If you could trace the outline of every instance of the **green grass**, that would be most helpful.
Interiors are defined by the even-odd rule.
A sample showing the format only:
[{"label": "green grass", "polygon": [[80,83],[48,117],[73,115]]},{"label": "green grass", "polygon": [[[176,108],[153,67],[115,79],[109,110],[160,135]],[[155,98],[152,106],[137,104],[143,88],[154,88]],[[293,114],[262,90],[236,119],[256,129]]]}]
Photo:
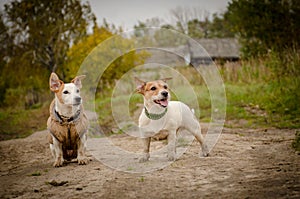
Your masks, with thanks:
[{"label": "green grass", "polygon": [[[256,67],[253,73],[249,67],[246,69],[240,66],[238,79],[234,79],[230,74],[226,74],[230,80],[225,80],[225,89],[227,101],[225,127],[252,128],[263,128],[267,127],[288,128],[299,128],[300,126],[299,117],[295,117],[290,110],[283,107],[276,107],[274,102],[277,98],[277,101],[282,100],[278,90],[283,90],[278,85],[274,85],[274,82],[266,82],[262,76],[257,74],[259,69]],[[194,77],[194,83],[192,86],[193,92],[187,92],[187,89],[179,84],[176,89],[172,89],[172,100],[181,100],[195,110],[196,117],[199,118],[200,122],[210,122],[211,118],[211,103],[210,94],[206,86],[200,82],[196,82],[196,77]],[[99,116],[99,124],[105,126],[107,130],[106,134],[112,134],[111,129],[117,127],[112,116],[111,109],[111,101],[110,94],[96,98],[96,105]],[[132,94],[129,99],[129,106],[130,116],[134,118],[134,114],[138,109],[137,104],[143,105],[143,97],[139,94]],[[125,103],[121,100],[127,96],[115,96],[113,99],[114,103]],[[239,79],[245,71],[251,75],[247,74],[248,79],[243,81]],[[190,71],[190,68],[182,69],[186,75],[193,75],[193,71]],[[231,73],[233,71],[227,71],[227,73]],[[261,70],[265,71],[266,69],[262,68]],[[198,101],[194,101],[196,97]],[[198,105],[200,109],[196,109]],[[285,112],[281,110],[285,108]]]},{"label": "green grass", "polygon": [[[266,84],[260,83],[262,84],[244,84],[240,85],[226,84],[227,106],[227,120],[239,120],[243,119],[249,122],[244,126],[253,128],[258,127],[266,127],[289,128],[300,128],[299,116],[298,117],[294,115],[287,112],[282,112],[280,107],[274,107],[274,102],[273,97],[275,92],[269,88],[273,85]],[[278,94],[278,98],[280,97]]]},{"label": "green grass", "polygon": [[36,109],[31,109],[27,110],[23,109],[8,108],[4,109],[0,109],[0,140],[6,140],[16,138],[23,138],[28,136],[32,134],[33,132],[46,129],[46,125],[47,119],[49,115],[47,104],[46,103],[43,107]]},{"label": "green grass", "polygon": [[37,171],[33,173],[32,172],[31,176],[41,176],[42,175],[41,172]]},{"label": "green grass", "polygon": [[292,144],[292,146],[296,151],[300,152],[300,131],[296,131],[295,135],[295,139]]},{"label": "green grass", "polygon": [[[224,79],[227,102],[225,127],[253,128],[269,127],[284,128],[300,128],[300,94],[299,90],[300,86],[300,58],[299,53],[295,55],[291,53],[288,57],[289,61],[281,61],[275,54],[263,59],[244,61],[237,63],[230,63],[223,66],[219,66],[220,73]],[[191,84],[190,89],[180,78],[176,78],[176,72],[173,79],[169,81],[172,93],[172,100],[181,100],[195,110],[195,115],[202,122],[211,122],[211,96],[204,82],[199,75],[192,67],[181,67],[174,69],[178,72]],[[0,140],[25,137],[38,130],[45,129],[48,115],[49,101],[42,106],[26,110],[22,108],[12,106],[0,109]],[[120,93],[112,97],[113,90],[113,86],[106,90],[97,93],[95,101],[96,110],[99,116],[98,121],[102,128],[105,134],[113,134],[112,129],[118,128],[112,113],[112,102],[117,105],[122,105],[127,96],[126,92],[131,94],[129,98],[128,106],[130,117],[137,121],[139,107],[140,109],[143,104],[143,97],[139,94],[133,93],[135,87],[132,87],[133,80],[129,78],[121,86]],[[148,71],[136,71],[130,76],[141,76],[149,79],[150,77],[173,76],[166,72],[163,75],[161,70],[152,70],[148,69]],[[124,129],[120,129],[117,133],[122,133]],[[121,114],[123,110],[119,110]]]},{"label": "green grass", "polygon": [[142,176],[138,178],[140,179],[137,181],[141,182],[144,182],[145,180],[145,178],[146,177]]}]

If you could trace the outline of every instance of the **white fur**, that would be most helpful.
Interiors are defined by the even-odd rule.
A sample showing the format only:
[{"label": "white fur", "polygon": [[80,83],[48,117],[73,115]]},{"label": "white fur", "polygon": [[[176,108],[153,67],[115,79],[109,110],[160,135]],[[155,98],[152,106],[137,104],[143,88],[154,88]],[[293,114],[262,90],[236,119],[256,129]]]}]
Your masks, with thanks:
[{"label": "white fur", "polygon": [[[83,100],[80,100],[79,104],[76,100],[77,98],[81,98],[79,88],[73,83],[66,83],[68,84],[64,84],[64,87],[62,91],[62,97],[63,103],[61,103],[58,99],[56,95],[55,98],[55,109],[59,114],[64,116],[67,117],[71,117],[80,109],[81,101]],[[64,92],[69,92],[66,94],[64,94]]]},{"label": "white fur", "polygon": [[53,158],[54,156],[55,161],[54,166],[57,167],[62,166],[64,161],[63,157],[62,144],[63,143],[61,143],[52,135],[51,135],[53,142],[53,144],[50,144],[50,148],[52,153]]},{"label": "white fur", "polygon": [[[203,156],[208,156],[208,150],[201,133],[200,125],[190,108],[185,104],[179,101],[169,101],[167,108],[168,108],[167,113],[161,118],[157,120],[152,120],[147,117],[144,108],[139,118],[139,125],[144,145],[143,155],[140,159],[140,163],[149,160],[150,154],[150,145],[151,137],[157,133],[161,131],[168,131],[168,144],[167,148],[168,154],[168,158],[170,161],[175,160],[176,150],[176,136],[179,129],[185,129],[194,135],[201,145],[202,149]],[[166,89],[158,84],[155,84],[159,91],[157,95],[150,95],[145,92],[152,92],[147,90],[140,91],[144,96],[144,105],[150,113],[154,113],[158,114],[164,112],[165,108],[153,102],[154,99],[160,99],[163,97],[161,93],[166,91]],[[170,99],[170,93],[167,98]],[[146,86],[147,82],[143,84]]]},{"label": "white fur", "polygon": [[[52,73],[50,77],[50,88],[55,94],[55,111],[65,118],[70,118],[75,115],[80,108],[82,101],[80,94],[81,80],[86,76],[79,76],[74,78],[71,83],[61,83],[58,77],[55,73]],[[51,152],[55,160],[54,165],[56,167],[62,166],[64,161],[63,156],[62,144],[51,134],[53,142],[50,146]],[[80,139],[79,144],[78,142],[77,159],[79,164],[87,164],[89,160],[85,155],[86,147],[87,136],[84,134]],[[60,101],[58,96],[62,96]],[[63,89],[59,90],[62,85]]]}]

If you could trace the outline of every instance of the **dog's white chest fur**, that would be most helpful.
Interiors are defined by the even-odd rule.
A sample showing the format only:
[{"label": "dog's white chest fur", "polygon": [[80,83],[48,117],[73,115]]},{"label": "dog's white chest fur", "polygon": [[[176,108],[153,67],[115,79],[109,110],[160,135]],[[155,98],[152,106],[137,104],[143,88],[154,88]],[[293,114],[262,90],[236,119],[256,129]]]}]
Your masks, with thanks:
[{"label": "dog's white chest fur", "polygon": [[144,108],[139,118],[139,123],[140,133],[144,143],[144,153],[139,162],[143,162],[148,160],[150,156],[150,144],[151,138],[157,133],[161,131],[166,132],[168,140],[168,160],[175,160],[176,142],[176,134],[180,128],[184,129],[188,131],[195,136],[202,146],[202,151],[204,156],[208,156],[208,150],[203,138],[201,134],[201,130],[200,125],[193,113],[188,106],[181,102],[177,101],[170,101],[170,95],[168,86],[166,83],[166,79],[148,82],[145,82],[136,78],[137,87],[137,91],[144,96]]},{"label": "dog's white chest fur", "polygon": [[147,117],[145,113],[145,109],[144,108],[142,112],[139,119],[139,127],[143,129],[143,132],[148,132],[146,136],[144,137],[148,137],[150,132],[152,135],[153,133],[157,133],[162,130],[175,130],[175,131],[179,128],[184,127],[190,125],[190,121],[192,121],[187,118],[194,118],[194,116],[192,112],[187,105],[179,101],[170,101],[168,105],[168,109],[165,115],[161,118],[157,120],[152,120]]}]

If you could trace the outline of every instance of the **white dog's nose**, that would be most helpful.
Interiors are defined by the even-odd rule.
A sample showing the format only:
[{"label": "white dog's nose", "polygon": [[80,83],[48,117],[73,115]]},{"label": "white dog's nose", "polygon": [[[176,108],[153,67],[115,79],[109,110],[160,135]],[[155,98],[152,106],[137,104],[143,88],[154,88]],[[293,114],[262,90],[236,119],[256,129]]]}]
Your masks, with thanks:
[{"label": "white dog's nose", "polygon": [[168,92],[166,91],[162,91],[161,94],[162,96],[167,97],[168,97]]}]

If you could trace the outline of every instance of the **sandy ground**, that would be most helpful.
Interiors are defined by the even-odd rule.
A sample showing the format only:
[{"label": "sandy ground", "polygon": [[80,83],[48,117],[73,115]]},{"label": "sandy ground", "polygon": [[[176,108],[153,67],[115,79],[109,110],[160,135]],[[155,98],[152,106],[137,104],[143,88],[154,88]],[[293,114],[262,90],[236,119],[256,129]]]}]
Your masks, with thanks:
[{"label": "sandy ground", "polygon": [[[134,173],[135,167],[127,168],[127,172],[115,170],[105,165],[92,156],[89,164],[82,166],[74,162],[59,168],[52,168],[53,163],[46,137],[46,131],[40,131],[24,139],[9,140],[0,142],[0,198],[300,198],[300,161],[299,156],[291,147],[291,143],[295,135],[295,130],[261,129],[224,129],[219,140],[208,158],[198,158],[199,144],[194,142],[182,156],[168,166],[155,171],[144,173]],[[140,142],[135,138],[124,135],[116,135],[108,138],[117,146],[124,147],[130,151],[140,151]],[[152,148],[165,145],[165,141],[158,141],[151,143]],[[109,149],[103,149],[102,154],[110,154]],[[135,165],[145,163],[137,163],[137,159]]]}]

